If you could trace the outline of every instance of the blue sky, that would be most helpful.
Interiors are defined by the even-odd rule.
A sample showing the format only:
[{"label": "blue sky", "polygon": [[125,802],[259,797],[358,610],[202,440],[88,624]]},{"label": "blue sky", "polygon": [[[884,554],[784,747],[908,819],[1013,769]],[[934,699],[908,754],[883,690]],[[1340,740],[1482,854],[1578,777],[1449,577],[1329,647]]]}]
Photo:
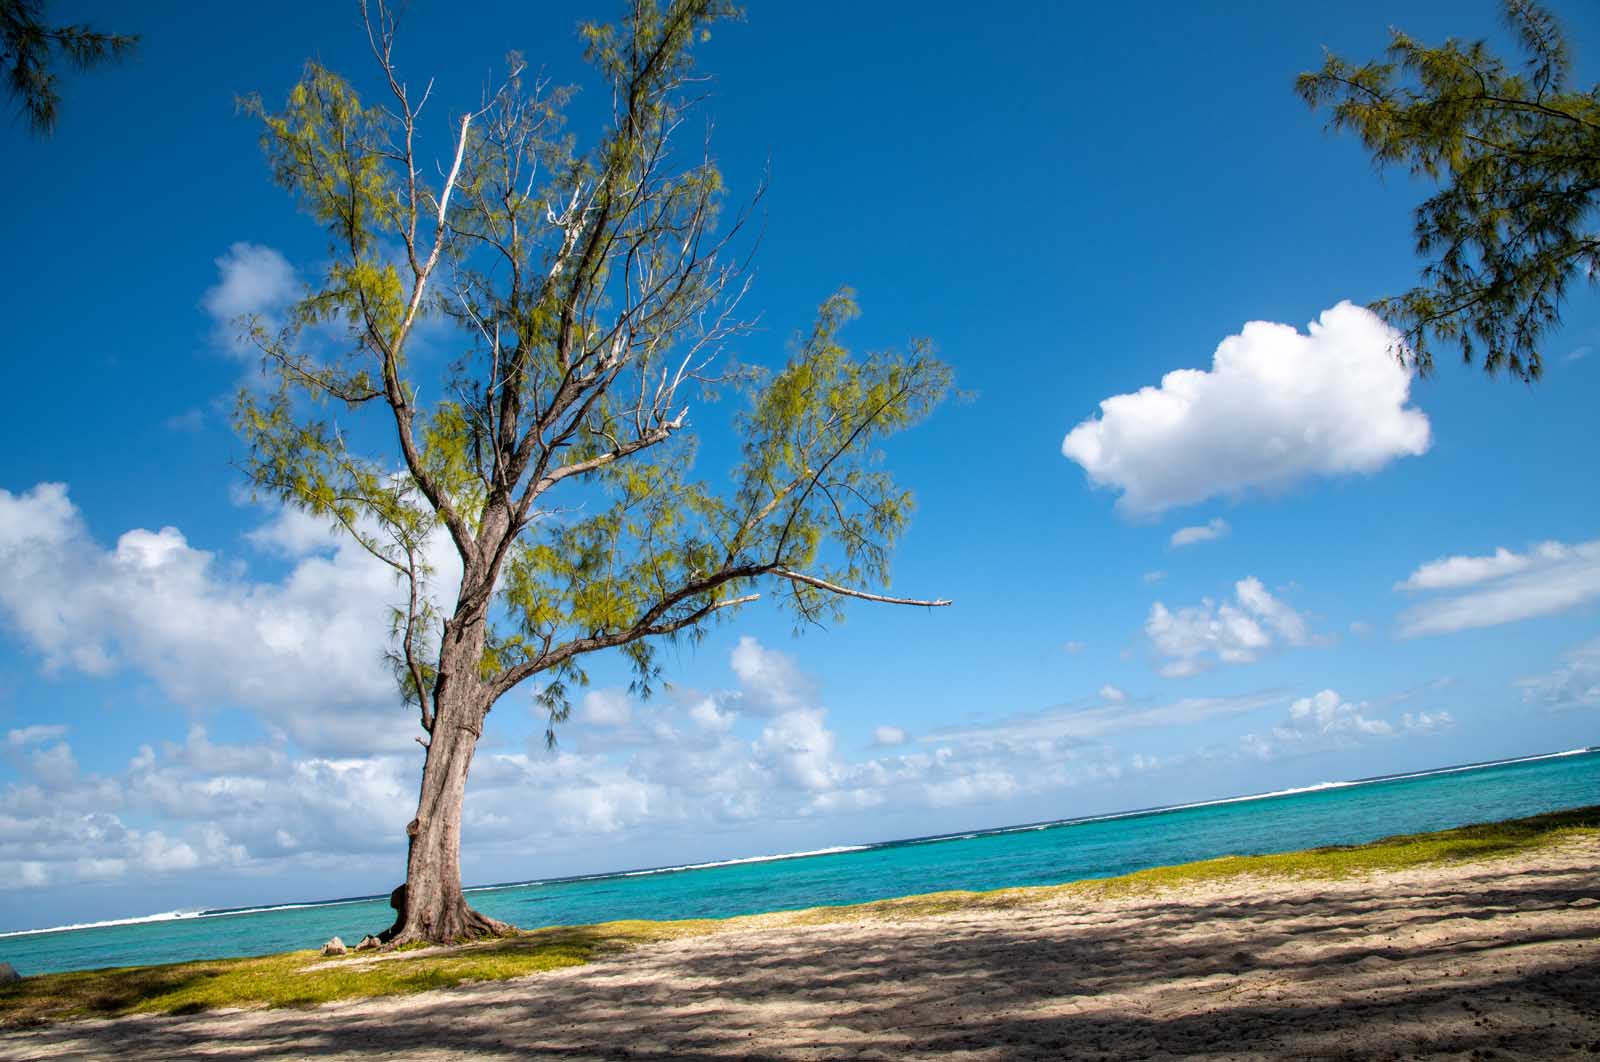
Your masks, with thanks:
[{"label": "blue sky", "polygon": [[[1493,3],[1464,4],[1224,5],[1011,5],[981,17],[954,3],[757,5],[703,48],[716,153],[735,191],[773,174],[752,296],[763,326],[737,353],[770,364],[835,286],[854,285],[865,311],[846,337],[863,350],[931,336],[970,395],[891,445],[890,462],[919,505],[895,562],[895,591],[955,599],[948,611],[853,607],[845,625],[792,638],[789,618],[757,606],[665,660],[672,689],[644,705],[627,698],[621,662],[605,661],[553,754],[524,690],[493,712],[467,796],[466,878],[491,881],[766,853],[1223,796],[1600,743],[1600,514],[1591,408],[1600,372],[1600,314],[1589,290],[1576,293],[1537,387],[1490,379],[1444,355],[1433,379],[1412,380],[1382,357],[1383,327],[1357,306],[1412,282],[1410,211],[1427,189],[1398,173],[1377,174],[1352,139],[1328,136],[1291,90],[1325,45],[1352,58],[1377,54],[1392,23],[1420,37],[1501,35]],[[144,35],[136,59],[68,81],[61,129],[49,142],[0,127],[0,180],[12,191],[0,308],[0,357],[11,402],[0,435],[0,929],[199,907],[387,890],[399,876],[421,754],[380,664],[389,582],[312,521],[247,500],[226,411],[251,370],[225,322],[242,309],[271,313],[320,264],[324,237],[270,181],[239,93],[280,100],[308,55],[367,80],[372,72],[353,6],[290,3],[198,20],[180,4],[80,5],[59,13]],[[432,150],[443,155],[448,108],[471,103],[513,47],[561,82],[585,79],[572,26],[610,7],[415,2],[401,34],[404,71],[439,86]],[[1599,79],[1600,15],[1561,3],[1583,84]],[[712,404],[692,414],[715,441],[731,410]],[[594,93],[573,108],[578,135],[593,128]]]}]

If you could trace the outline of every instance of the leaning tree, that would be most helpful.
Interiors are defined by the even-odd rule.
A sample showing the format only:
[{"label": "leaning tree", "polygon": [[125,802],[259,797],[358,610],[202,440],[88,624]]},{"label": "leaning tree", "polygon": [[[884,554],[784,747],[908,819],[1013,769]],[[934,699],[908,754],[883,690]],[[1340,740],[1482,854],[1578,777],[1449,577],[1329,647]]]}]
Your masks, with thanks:
[{"label": "leaning tree", "polygon": [[[326,271],[280,327],[251,326],[270,383],[242,391],[236,415],[255,487],[330,521],[398,575],[391,657],[403,695],[417,712],[425,751],[418,811],[408,826],[408,869],[389,943],[457,941],[510,929],[466,905],[459,876],[460,825],[469,766],[489,711],[506,693],[527,682],[553,727],[565,718],[587,655],[615,648],[625,655],[643,692],[660,675],[655,649],[664,638],[693,637],[770,587],[805,623],[836,612],[845,597],[905,605],[946,605],[863,590],[887,579],[888,555],[912,504],[879,464],[882,439],[922,419],[949,389],[950,371],[919,342],[902,353],[850,354],[838,337],[855,308],[848,290],[829,298],[782,368],[768,374],[727,363],[723,347],[747,330],[737,313],[745,275],[733,249],[749,210],[719,221],[723,183],[702,139],[687,153],[677,147],[701,90],[690,56],[713,22],[734,13],[725,0],[633,0],[618,25],[582,27],[589,63],[609,91],[609,115],[595,141],[581,148],[562,126],[571,91],[530,79],[515,55],[506,82],[450,124],[451,146],[435,167],[422,162],[420,116],[429,93],[414,93],[395,68],[393,13],[362,5],[385,103],[363,103],[350,81],[312,62],[279,111],[252,100],[274,176],[331,235]],[[692,478],[691,398],[731,390],[741,396],[736,464],[723,490]],[[439,587],[428,556],[441,539],[460,559],[459,587]]]},{"label": "leaning tree", "polygon": [[1466,362],[1481,354],[1483,368],[1533,380],[1542,372],[1540,340],[1558,321],[1571,284],[1600,281],[1600,88],[1572,85],[1570,54],[1557,20],[1535,0],[1504,0],[1506,22],[1527,54],[1525,63],[1507,62],[1484,43],[1449,40],[1434,48],[1394,29],[1387,60],[1354,65],[1330,53],[1321,70],[1300,75],[1296,89],[1311,107],[1330,107],[1332,127],[1356,132],[1378,165],[1397,164],[1440,186],[1415,212],[1417,252],[1429,259],[1417,286],[1402,295],[1378,301],[1372,308],[1405,331],[1408,355],[1423,373],[1431,369],[1431,342],[1458,344]]}]

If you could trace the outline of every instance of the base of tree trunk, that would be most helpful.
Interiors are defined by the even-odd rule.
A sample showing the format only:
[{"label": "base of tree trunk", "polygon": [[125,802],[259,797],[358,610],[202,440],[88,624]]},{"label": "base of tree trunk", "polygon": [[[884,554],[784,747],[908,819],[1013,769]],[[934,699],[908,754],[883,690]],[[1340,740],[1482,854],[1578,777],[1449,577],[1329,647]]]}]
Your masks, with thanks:
[{"label": "base of tree trunk", "polygon": [[387,950],[410,944],[452,944],[512,935],[519,932],[514,925],[491,918],[473,909],[462,900],[448,904],[430,918],[416,920],[419,924],[410,924],[405,885],[401,885],[391,894],[390,903],[397,913],[396,923],[378,936]]}]

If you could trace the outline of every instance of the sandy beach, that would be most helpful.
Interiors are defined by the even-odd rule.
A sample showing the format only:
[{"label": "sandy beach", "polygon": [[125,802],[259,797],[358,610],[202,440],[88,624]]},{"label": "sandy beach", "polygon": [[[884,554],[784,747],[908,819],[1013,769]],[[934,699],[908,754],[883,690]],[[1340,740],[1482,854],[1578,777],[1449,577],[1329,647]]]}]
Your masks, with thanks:
[{"label": "sandy beach", "polygon": [[1019,908],[806,926],[747,923],[713,935],[652,944],[584,966],[509,981],[300,1010],[243,1011],[76,1022],[6,1032],[0,1040],[3,1058],[263,1058],[900,1059],[1369,1057],[1554,1058],[1600,1055],[1600,838],[1586,836],[1512,858],[1327,881],[1232,879],[1095,902],[1066,896]]}]

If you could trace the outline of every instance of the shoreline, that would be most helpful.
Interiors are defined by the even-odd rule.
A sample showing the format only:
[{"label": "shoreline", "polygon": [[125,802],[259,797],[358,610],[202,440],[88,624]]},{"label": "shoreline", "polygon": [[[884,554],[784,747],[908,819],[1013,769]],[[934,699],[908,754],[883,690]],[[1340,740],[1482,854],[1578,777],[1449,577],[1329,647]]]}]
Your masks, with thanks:
[{"label": "shoreline", "polygon": [[[534,1053],[579,1057],[1058,1057],[1065,1050],[1114,1057],[1169,1053],[1248,1055],[1498,1052],[1502,1057],[1556,1057],[1600,1050],[1600,807],[1357,846],[1182,865],[1112,879],[982,893],[928,894],[870,904],[694,923],[623,923],[528,933],[509,943],[550,960],[537,975],[501,980],[469,974],[458,987],[357,998],[306,1009],[227,1009],[178,1017],[142,1015],[49,1023],[0,1031],[2,1057],[167,1057],[187,1053],[371,1055],[375,1050],[438,1059]],[[330,963],[298,952],[300,977],[353,978],[468,964],[505,951],[507,941]],[[200,976],[214,963],[119,970],[123,978]],[[18,993],[3,990],[0,1017],[26,1020]],[[93,980],[82,973],[31,978],[22,984]]]}]

